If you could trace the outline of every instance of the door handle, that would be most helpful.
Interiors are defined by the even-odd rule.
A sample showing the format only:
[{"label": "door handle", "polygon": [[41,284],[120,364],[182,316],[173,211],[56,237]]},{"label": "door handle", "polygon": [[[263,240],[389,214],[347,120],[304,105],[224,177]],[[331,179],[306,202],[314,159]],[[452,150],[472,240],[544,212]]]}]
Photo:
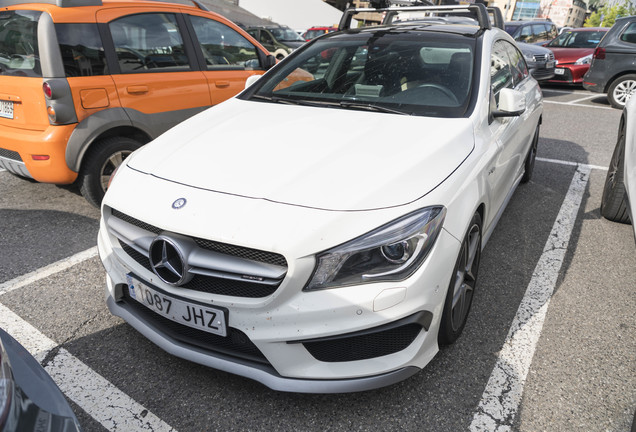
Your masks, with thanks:
[{"label": "door handle", "polygon": [[225,88],[230,86],[230,82],[228,81],[215,81],[215,86],[218,88]]},{"label": "door handle", "polygon": [[148,86],[144,85],[136,85],[134,86],[127,86],[126,91],[130,94],[144,94],[148,92],[149,90]]}]

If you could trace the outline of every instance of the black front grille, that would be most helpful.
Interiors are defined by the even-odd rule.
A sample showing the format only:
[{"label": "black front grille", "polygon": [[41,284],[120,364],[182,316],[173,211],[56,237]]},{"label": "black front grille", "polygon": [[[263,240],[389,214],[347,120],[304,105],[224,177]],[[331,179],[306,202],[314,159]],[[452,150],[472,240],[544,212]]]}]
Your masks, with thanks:
[{"label": "black front grille", "polygon": [[158,331],[173,339],[205,350],[262,364],[270,365],[266,358],[244,333],[237,329],[228,326],[228,335],[224,337],[188,327],[172,321],[152,311],[130,297],[128,287],[124,287],[122,301],[139,317]]},{"label": "black front grille", "polygon": [[[279,285],[267,285],[245,281],[239,281],[209,276],[196,275],[189,282],[180,286],[182,288],[208,293],[222,295],[249,298],[259,298],[271,295],[275,292]],[[149,258],[121,241],[119,243],[123,250],[137,262],[149,271],[152,272]]]},{"label": "black front grille", "polygon": [[0,148],[0,157],[2,157],[13,160],[21,162],[23,161],[21,157],[18,152],[2,148]]},{"label": "black front grille", "polygon": [[543,62],[548,62],[546,61],[554,60],[554,54],[552,53],[548,54],[536,54],[533,56],[535,61],[540,63]]},{"label": "black front grille", "polygon": [[320,361],[327,362],[344,362],[370,359],[396,353],[407,348],[415,339],[423,328],[428,330],[433,315],[429,312],[421,312],[391,324],[378,327],[360,332],[321,339],[300,341],[313,357]]},{"label": "black front grille", "polygon": [[[255,261],[287,267],[287,263],[283,255],[275,253],[228,244],[213,241],[199,238],[192,238],[200,248]],[[138,220],[112,208],[112,215],[117,218],[122,220],[128,223],[158,235],[163,231],[162,229]]]}]

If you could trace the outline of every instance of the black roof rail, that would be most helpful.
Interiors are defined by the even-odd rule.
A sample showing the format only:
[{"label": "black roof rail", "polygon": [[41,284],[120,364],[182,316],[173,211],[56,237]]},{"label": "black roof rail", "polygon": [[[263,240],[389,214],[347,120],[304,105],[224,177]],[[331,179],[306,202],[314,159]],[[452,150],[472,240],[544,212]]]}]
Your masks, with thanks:
[{"label": "black roof rail", "polygon": [[492,19],[492,24],[496,27],[505,30],[505,23],[503,15],[500,8],[498,7],[487,7],[487,10]]},{"label": "black roof rail", "polygon": [[0,7],[6,7],[16,5],[26,4],[33,3],[41,3],[55,5],[59,7],[67,7],[90,6],[102,6],[102,0],[2,0],[0,3]]},{"label": "black roof rail", "polygon": [[[370,12],[385,13],[383,23],[391,23],[392,19],[398,12],[405,11],[419,11],[434,14],[437,16],[464,16],[476,19],[478,24],[481,29],[492,29],[489,12],[484,4],[476,3],[477,4],[463,5],[427,6],[397,6],[374,8],[349,8],[345,10],[339,24],[338,29],[343,30],[350,29],[353,15],[364,12]],[[381,1],[380,5],[386,5],[388,1]]]}]

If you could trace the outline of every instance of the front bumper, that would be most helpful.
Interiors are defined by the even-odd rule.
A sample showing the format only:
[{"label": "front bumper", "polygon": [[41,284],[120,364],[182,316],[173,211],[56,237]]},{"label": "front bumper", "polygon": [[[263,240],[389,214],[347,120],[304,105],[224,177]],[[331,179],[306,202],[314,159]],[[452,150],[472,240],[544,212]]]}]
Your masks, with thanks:
[{"label": "front bumper", "polygon": [[[272,294],[262,298],[243,298],[197,292],[167,285],[127,253],[111,233],[102,219],[98,240],[99,252],[107,272],[106,301],[111,312],[120,317],[164,350],[176,356],[204,365],[253,379],[275,390],[314,393],[332,393],[362,391],[385,386],[408,378],[427,364],[438,351],[437,336],[442,307],[460,244],[456,239],[443,230],[424,264],[409,279],[395,283],[386,282],[304,293],[302,288],[313,270],[314,261],[306,259],[290,260],[288,273],[280,287]],[[127,299],[125,295],[128,274],[133,274],[153,287],[175,297],[221,307],[228,311],[228,337],[232,341],[213,339],[203,344],[186,328],[190,337],[184,337],[178,325],[165,326],[152,311]],[[386,327],[414,316],[420,317],[423,324],[407,343],[395,348],[384,349],[384,344],[394,344],[394,333],[386,332]],[[370,351],[360,356],[350,353],[338,358],[346,345],[367,343]],[[217,340],[223,348],[216,348]]]},{"label": "front bumper", "polygon": [[589,69],[589,64],[583,65],[578,65],[570,64],[568,65],[561,65],[555,70],[561,70],[561,73],[555,73],[555,76],[549,80],[550,83],[563,84],[583,84],[583,77]]},{"label": "front bumper", "polygon": [[528,62],[528,67],[531,75],[538,81],[545,81],[554,78],[555,74],[555,67],[546,68],[546,63],[532,63]]}]

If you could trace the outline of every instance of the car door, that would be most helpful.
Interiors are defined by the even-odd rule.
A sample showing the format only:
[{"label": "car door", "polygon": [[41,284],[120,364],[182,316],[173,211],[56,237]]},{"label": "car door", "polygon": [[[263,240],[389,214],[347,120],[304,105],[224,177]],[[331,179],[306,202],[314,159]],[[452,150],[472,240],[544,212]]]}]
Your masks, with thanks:
[{"label": "car door", "polygon": [[[507,117],[493,118],[489,126],[492,140],[498,144],[499,152],[496,162],[489,175],[488,179],[492,193],[491,201],[494,209],[500,209],[506,201],[520,177],[525,156],[530,144],[528,136],[529,130],[532,126],[528,120],[528,112],[516,117]],[[491,110],[496,110],[499,100],[499,95],[502,89],[507,88],[528,92],[527,86],[532,86],[535,81],[527,79],[528,73],[523,56],[513,45],[504,40],[497,40],[493,46],[491,54]]]},{"label": "car door", "polygon": [[133,123],[145,130],[154,138],[166,130],[211,105],[211,100],[206,77],[198,68],[192,46],[188,44],[178,9],[165,8],[158,10],[155,5],[152,9],[142,7],[132,8],[117,8],[102,10],[97,13],[98,20],[106,24],[107,32],[110,36],[112,46],[113,70],[112,74],[121,104]]},{"label": "car door", "polygon": [[261,59],[267,54],[262,49],[254,44],[236,28],[232,28],[229,23],[224,23],[208,17],[192,13],[185,16],[192,34],[194,43],[209,89],[212,105],[217,104],[237,94],[245,88],[245,80],[252,75],[262,75],[266,69],[261,65]]}]

